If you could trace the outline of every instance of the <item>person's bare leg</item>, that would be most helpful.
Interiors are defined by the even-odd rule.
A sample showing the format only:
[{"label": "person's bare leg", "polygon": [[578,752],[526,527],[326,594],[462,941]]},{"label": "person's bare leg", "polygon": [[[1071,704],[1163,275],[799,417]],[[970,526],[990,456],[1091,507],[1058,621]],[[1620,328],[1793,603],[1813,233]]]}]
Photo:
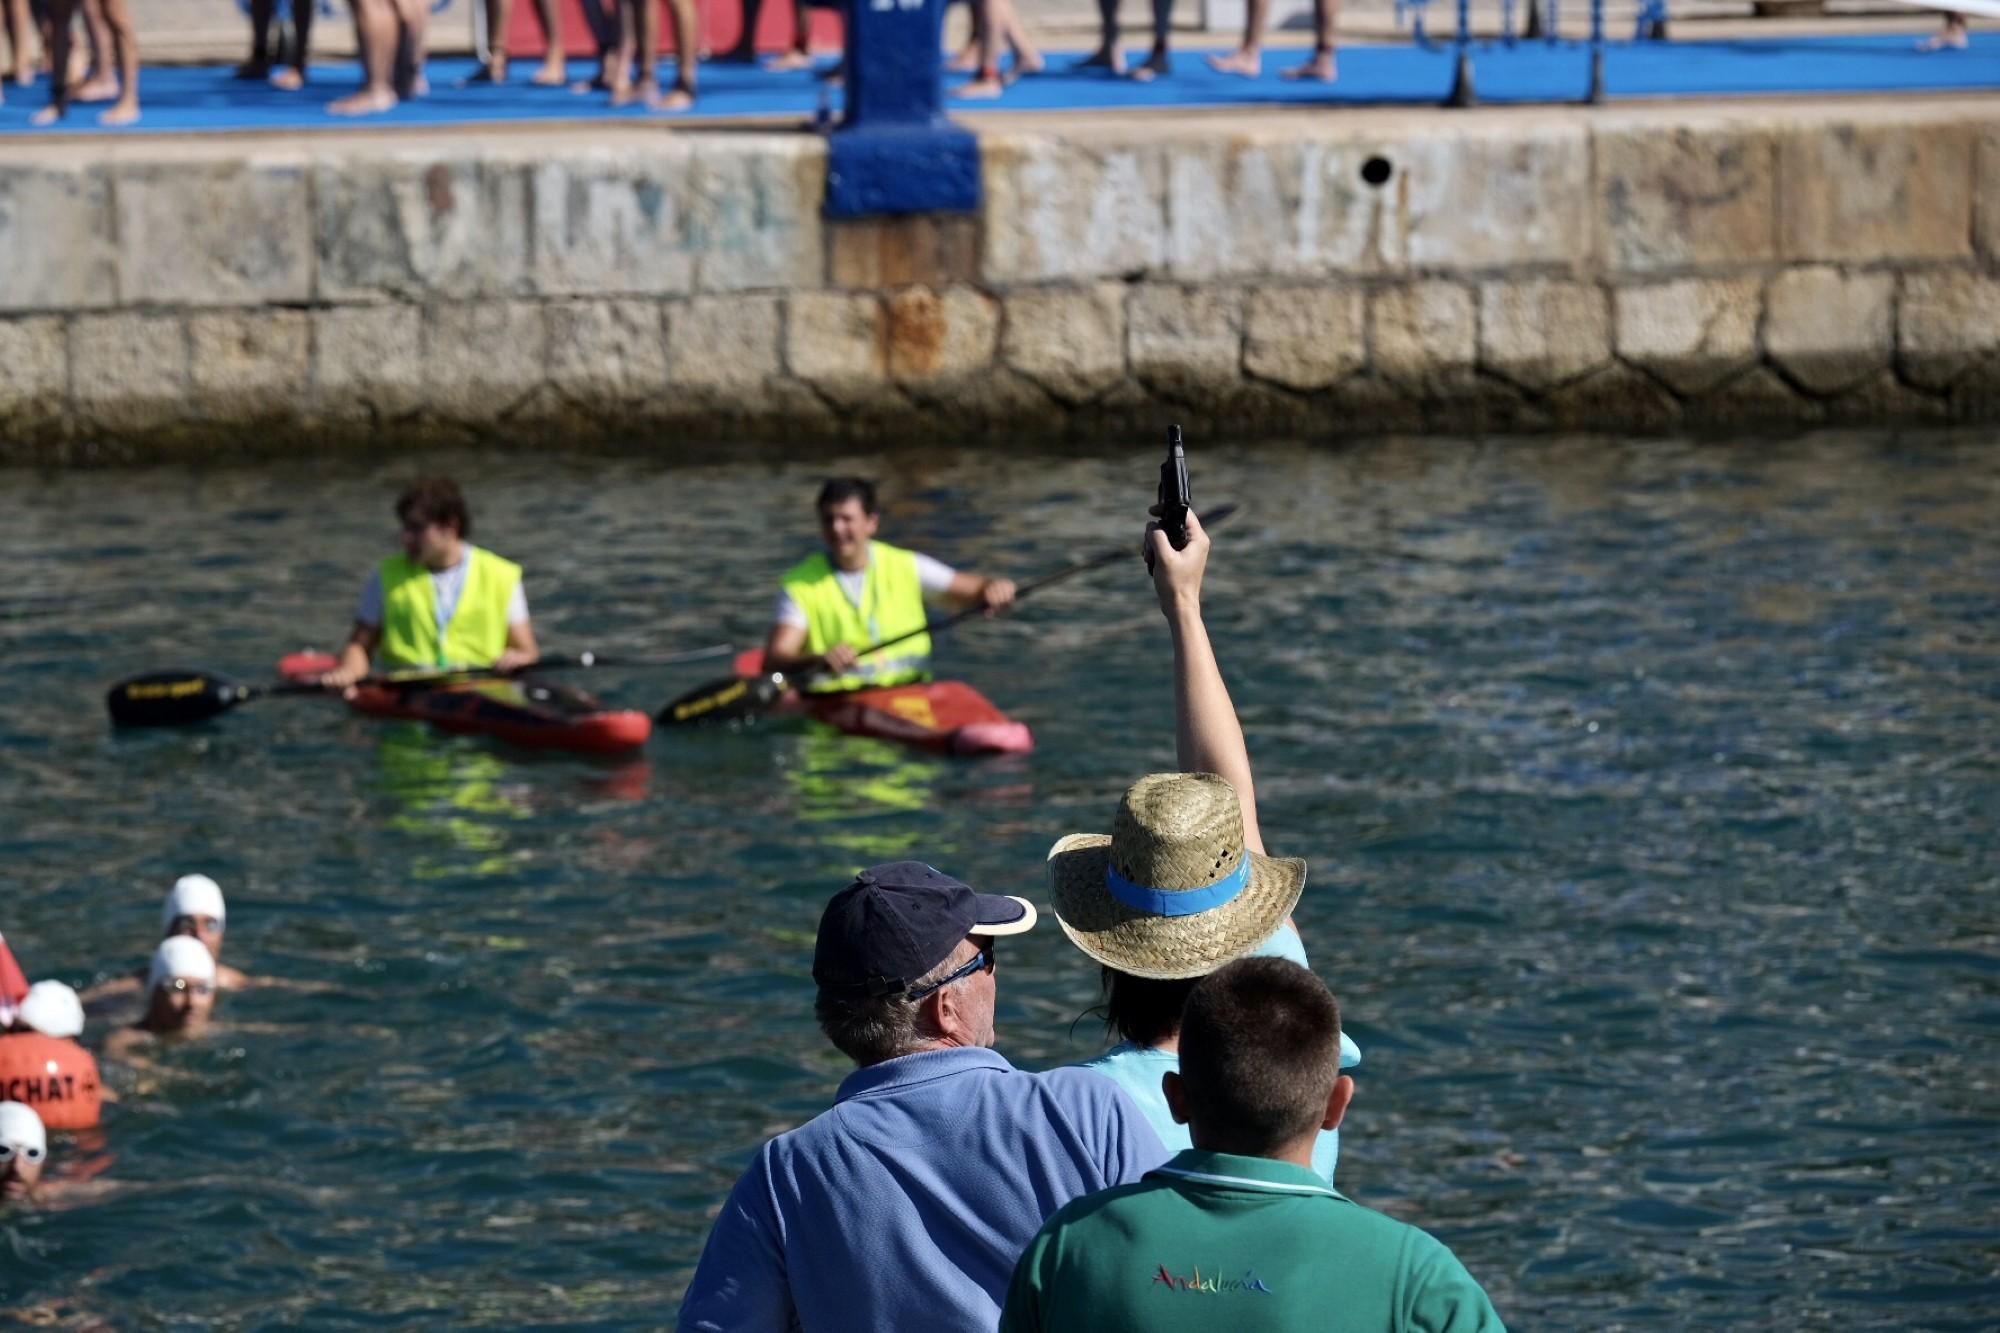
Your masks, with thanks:
[{"label": "person's bare leg", "polygon": [[556,0],[536,0],[536,11],[540,20],[545,40],[545,52],[540,66],[530,80],[531,84],[542,87],[563,87],[567,80],[567,59],[560,14]]},{"label": "person's bare leg", "polygon": [[117,101],[98,116],[99,124],[107,126],[129,125],[140,120],[139,87],[140,62],[136,29],[130,9],[130,0],[101,0],[111,39],[111,48],[116,60],[120,90]]},{"label": "person's bare leg", "polygon": [[511,0],[484,0],[487,26],[488,57],[481,67],[462,80],[458,86],[492,83],[502,83],[506,81],[509,56],[507,46],[513,5]]},{"label": "person's bare leg", "polygon": [[364,69],[364,83],[362,89],[329,103],[327,110],[334,115],[364,115],[384,112],[396,106],[399,100],[392,82],[392,74],[400,41],[400,25],[391,0],[350,0]]},{"label": "person's bare leg", "polygon": [[797,0],[793,7],[794,34],[792,42],[788,50],[772,58],[767,67],[777,71],[796,71],[809,69],[814,61],[810,49],[810,14],[804,0]]},{"label": "person's bare leg", "polygon": [[1283,77],[1288,79],[1333,82],[1337,77],[1335,49],[1335,35],[1338,13],[1338,0],[1314,0],[1315,47],[1312,57],[1303,64],[1283,71]]},{"label": "person's bare leg", "polygon": [[86,74],[74,87],[72,94],[74,100],[85,103],[110,101],[121,96],[115,71],[114,43],[101,0],[82,0],[82,12],[89,53],[89,62]]},{"label": "person's bare leg", "polygon": [[945,68],[951,72],[969,73],[979,69],[983,51],[988,38],[988,19],[983,0],[968,0],[967,7],[969,22],[967,35],[963,46],[945,62]]},{"label": "person's bare leg", "polygon": [[10,77],[17,86],[26,87],[32,84],[35,74],[35,66],[31,53],[31,43],[36,31],[30,12],[29,0],[6,0],[4,7],[5,22],[10,45],[11,57],[9,69]]},{"label": "person's bare leg", "polygon": [[674,87],[663,93],[655,91],[646,104],[654,111],[676,112],[687,110],[694,105],[697,89],[700,39],[693,0],[667,0],[675,37],[677,74]]},{"label": "person's bare leg", "polygon": [[1261,47],[1268,10],[1268,0],[1247,0],[1245,33],[1239,50],[1227,56],[1210,56],[1207,61],[1211,67],[1218,72],[1256,78],[1261,74]]},{"label": "person's bare leg", "polygon": [[953,96],[968,99],[996,99],[1005,88],[998,71],[998,51],[1001,29],[994,7],[1003,0],[971,0],[978,43],[978,64],[973,78],[953,91]]},{"label": "person's bare leg", "polygon": [[1023,77],[1041,73],[1045,67],[1045,61],[1034,44],[1012,0],[994,0],[993,22],[1001,29],[1006,45],[1012,49],[1014,62],[1005,82],[1010,83]]},{"label": "person's bare leg", "polygon": [[635,101],[648,104],[658,96],[657,67],[658,33],[658,15],[655,0],[628,0],[627,25],[634,43],[634,57],[629,68],[636,72],[629,74],[623,73],[613,84],[611,102],[613,106],[628,105]]},{"label": "person's bare leg", "polygon": [[273,71],[269,79],[273,86],[283,91],[299,91],[306,85],[311,27],[316,0],[292,0],[291,7],[295,44],[288,64]]},{"label": "person's bare leg", "polygon": [[418,98],[427,96],[430,91],[427,75],[427,40],[430,9],[428,0],[397,0],[397,10],[402,30],[402,41],[398,56],[395,77],[396,90],[402,98]]},{"label": "person's bare leg", "polygon": [[48,0],[49,25],[46,48],[52,72],[49,103],[35,112],[31,118],[31,125],[42,126],[54,124],[66,114],[70,91],[67,72],[71,51],[73,22],[78,0]]}]

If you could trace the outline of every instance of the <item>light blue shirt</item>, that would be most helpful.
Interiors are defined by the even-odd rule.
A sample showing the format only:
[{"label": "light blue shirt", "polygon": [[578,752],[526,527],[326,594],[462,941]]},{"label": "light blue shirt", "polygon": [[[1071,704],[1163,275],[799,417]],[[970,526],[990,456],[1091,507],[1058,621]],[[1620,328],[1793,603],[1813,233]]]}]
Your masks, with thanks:
[{"label": "light blue shirt", "polygon": [[916,1054],[857,1070],[843,1081],[831,1110],[763,1145],[717,1217],[679,1313],[680,1330],[987,1330],[995,1327],[1015,1262],[1050,1214],[1077,1197],[1138,1179],[1170,1156],[1143,1116],[1116,1084],[1075,1067],[1028,1074],[987,1049],[960,1048]]},{"label": "light blue shirt", "polygon": [[[1170,1151],[1179,1152],[1193,1148],[1188,1126],[1174,1121],[1163,1091],[1161,1075],[1179,1070],[1178,1053],[1124,1042],[1097,1057],[1076,1066],[1106,1076],[1126,1092]],[[1278,956],[1307,967],[1306,955],[1296,930],[1287,923],[1254,953],[1260,956]],[[1313,1169],[1331,1184],[1333,1180],[1339,1152],[1339,1130],[1321,1131],[1314,1145]],[[1340,1039],[1340,1068],[1345,1069],[1361,1063],[1359,1047],[1343,1032]]]}]

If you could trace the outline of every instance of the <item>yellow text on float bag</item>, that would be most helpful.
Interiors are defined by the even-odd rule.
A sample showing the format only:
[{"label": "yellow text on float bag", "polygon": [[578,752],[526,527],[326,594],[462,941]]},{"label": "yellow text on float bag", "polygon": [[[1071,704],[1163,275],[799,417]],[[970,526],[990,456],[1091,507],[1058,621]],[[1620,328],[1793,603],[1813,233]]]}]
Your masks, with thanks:
[{"label": "yellow text on float bag", "polygon": [[429,569],[404,555],[391,556],[379,566],[384,610],[378,656],[387,667],[490,666],[506,648],[508,604],[521,578],[520,566],[481,548],[465,546],[466,580],[451,618],[440,641],[435,590]]},{"label": "yellow text on float bag", "polygon": [[[838,643],[859,649],[922,628],[927,621],[913,552],[873,540],[859,607],[850,601],[825,553],[815,554],[785,574],[782,586],[808,618],[805,652],[818,656]],[[929,634],[921,634],[860,661],[852,672],[836,677],[820,674],[802,686],[815,693],[902,684],[929,679],[932,646]]]}]

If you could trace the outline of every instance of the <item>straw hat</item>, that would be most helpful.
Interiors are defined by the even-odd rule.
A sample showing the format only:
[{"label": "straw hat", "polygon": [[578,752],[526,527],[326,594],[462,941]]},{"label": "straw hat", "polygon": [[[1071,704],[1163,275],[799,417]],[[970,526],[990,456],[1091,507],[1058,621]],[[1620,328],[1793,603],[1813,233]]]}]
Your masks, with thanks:
[{"label": "straw hat", "polygon": [[1154,980],[1199,977],[1259,946],[1287,919],[1301,895],[1308,870],[1304,861],[1245,852],[1241,805],[1232,786],[1217,774],[1151,774],[1128,788],[1117,811],[1112,834],[1073,834],[1056,841],[1047,858],[1058,923],[1072,941],[1091,958],[1122,972]]}]

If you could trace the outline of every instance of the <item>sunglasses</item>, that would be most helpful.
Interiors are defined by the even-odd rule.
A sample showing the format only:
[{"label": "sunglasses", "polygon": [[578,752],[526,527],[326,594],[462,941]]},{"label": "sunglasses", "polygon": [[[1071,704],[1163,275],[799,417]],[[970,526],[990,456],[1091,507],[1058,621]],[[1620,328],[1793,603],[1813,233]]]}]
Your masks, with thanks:
[{"label": "sunglasses", "polygon": [[906,990],[904,998],[910,1001],[918,1000],[944,987],[983,971],[991,972],[995,969],[997,961],[994,945],[989,942],[976,953],[973,958],[944,977],[932,983]]},{"label": "sunglasses", "polygon": [[41,1162],[47,1154],[45,1148],[32,1145],[17,1146],[9,1143],[0,1143],[0,1164],[11,1162],[18,1150],[23,1160],[31,1164]]}]

